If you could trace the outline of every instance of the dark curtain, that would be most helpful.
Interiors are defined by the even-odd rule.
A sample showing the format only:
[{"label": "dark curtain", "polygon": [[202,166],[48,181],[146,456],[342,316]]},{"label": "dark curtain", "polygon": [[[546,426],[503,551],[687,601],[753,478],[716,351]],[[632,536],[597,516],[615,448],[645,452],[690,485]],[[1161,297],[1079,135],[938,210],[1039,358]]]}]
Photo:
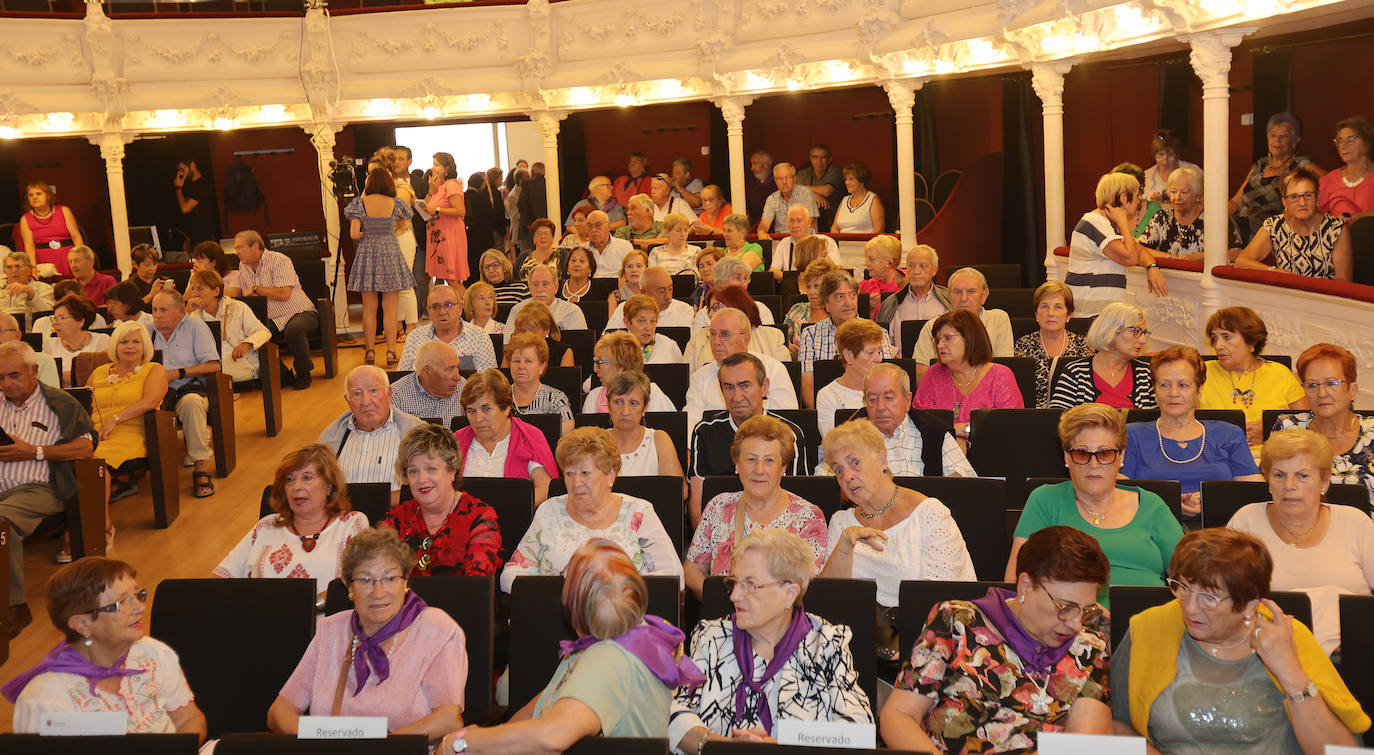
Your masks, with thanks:
[{"label": "dark curtain", "polygon": [[1191,105],[1193,101],[1192,93],[1194,74],[1188,61],[1184,60],[1165,63],[1159,67],[1160,86],[1158,127],[1171,130],[1184,146],[1183,154],[1196,156],[1195,162],[1200,162],[1201,152],[1201,144],[1195,145],[1196,149],[1188,150],[1187,147],[1190,143],[1188,126]]},{"label": "dark curtain", "polygon": [[914,162],[916,171],[926,177],[928,184],[933,184],[939,173],[939,163],[936,126],[936,113],[932,103],[932,99],[924,88],[916,91],[913,115],[915,133],[914,144]]},{"label": "dark curtain", "polygon": [[590,179],[586,156],[585,125],[580,113],[570,113],[560,125],[557,141],[559,158],[560,198],[560,216],[552,220],[560,226],[573,205],[582,199]]},{"label": "dark curtain", "polygon": [[1003,263],[1019,263],[1022,267],[1023,283],[1028,287],[1036,286],[1044,280],[1043,257],[1044,242],[1041,238],[1039,212],[1043,184],[1037,176],[1035,167],[1040,154],[1035,147],[1039,140],[1041,110],[1039,101],[1032,88],[1029,74],[1018,74],[1003,81],[1003,154],[1002,241],[1001,258]]},{"label": "dark curtain", "polygon": [[1266,127],[1268,119],[1276,113],[1293,110],[1291,52],[1285,49],[1279,50],[1261,48],[1252,51],[1253,63],[1253,158],[1257,160],[1268,152]]},{"label": "dark curtain", "polygon": [[710,114],[709,129],[709,176],[697,175],[706,184],[715,184],[721,187],[725,197],[730,198],[730,159],[728,145],[727,125],[720,108],[713,105],[708,109]]},{"label": "dark curtain", "polygon": [[[157,226],[163,250],[181,249],[186,237],[181,230],[182,216],[176,201],[173,182],[178,162],[183,159],[195,160],[198,170],[214,185],[217,199],[221,196],[222,187],[214,178],[209,132],[190,132],[138,139],[126,146],[124,169],[129,226]],[[222,214],[219,221],[221,230],[224,226]],[[217,200],[216,207],[218,213],[221,204]]]},{"label": "dark curtain", "polygon": [[[354,149],[356,154],[351,156],[365,160],[362,166],[354,165],[358,176],[358,182],[360,189],[365,182],[367,174],[366,162],[379,148],[396,146],[396,123],[354,123]],[[412,154],[413,161],[412,166],[425,169],[430,161],[426,156]],[[461,177],[465,183],[467,177]]]}]

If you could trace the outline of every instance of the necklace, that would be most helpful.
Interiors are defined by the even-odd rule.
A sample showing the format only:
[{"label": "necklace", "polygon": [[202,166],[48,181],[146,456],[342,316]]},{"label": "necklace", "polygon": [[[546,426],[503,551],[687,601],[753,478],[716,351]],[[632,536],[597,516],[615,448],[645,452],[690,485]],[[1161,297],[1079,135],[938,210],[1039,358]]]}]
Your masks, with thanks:
[{"label": "necklace", "polygon": [[972,371],[967,381],[960,381],[954,374],[952,369],[950,373],[961,393],[967,393],[967,389],[976,379],[980,368],[975,367]]},{"label": "necklace", "polygon": [[872,513],[868,513],[861,506],[856,508],[857,513],[861,516],[869,520],[874,519],[888,512],[894,505],[899,489],[894,483],[894,491],[886,504],[880,509]]},{"label": "necklace", "polygon": [[1342,436],[1357,429],[1358,425],[1357,418],[1353,413],[1349,421],[1344,428],[1333,434],[1330,434],[1318,428],[1314,427],[1316,424],[1315,420],[1309,424],[1309,429],[1315,429],[1322,435],[1328,439],[1333,441],[1338,439]]},{"label": "necklace", "polygon": [[46,213],[40,214],[37,210],[31,209],[30,211],[34,218],[34,219],[39,221],[45,225],[51,221],[54,215],[54,208],[49,206]]},{"label": "necklace", "polygon": [[[1244,407],[1249,408],[1255,400],[1256,395],[1253,389],[1257,376],[1257,372],[1259,365],[1257,363],[1254,370],[1242,370],[1240,379],[1243,381],[1244,377],[1247,372],[1251,373],[1250,388],[1243,390],[1237,383],[1236,377],[1232,371],[1228,370],[1227,373],[1232,387],[1231,396],[1233,403],[1237,402],[1242,403]],[[1257,360],[1262,364],[1263,360]]]},{"label": "necklace", "polygon": [[[1198,460],[1201,456],[1205,448],[1206,438],[1206,427],[1201,423],[1197,423],[1202,427],[1201,444],[1196,455],[1190,459],[1182,460],[1178,460],[1171,457],[1167,454],[1164,444],[1164,434],[1160,425],[1160,420],[1156,420],[1157,435],[1159,436],[1159,446],[1161,454],[1167,460],[1175,464],[1188,464]],[[1179,443],[1184,446],[1184,441]]]},{"label": "necklace", "polygon": [[1049,707],[1050,703],[1054,702],[1054,698],[1048,694],[1048,687],[1051,677],[1049,673],[1044,674],[1044,683],[1036,679],[1040,674],[1029,669],[1024,669],[1027,679],[1029,679],[1037,690],[1029,696],[1033,714],[1045,715],[1050,712]]},{"label": "necklace", "polygon": [[1058,346],[1058,353],[1050,353],[1049,348],[1044,339],[1043,331],[1037,331],[1037,335],[1042,349],[1048,357],[1054,357],[1062,356],[1064,351],[1068,345],[1068,339],[1064,335],[1067,331],[1061,332],[1060,340]]},{"label": "necklace", "polygon": [[1308,537],[1321,523],[1321,508],[1319,508],[1316,518],[1313,524],[1299,533],[1291,528],[1276,515],[1274,520],[1288,537],[1281,536],[1281,539],[1292,548],[1297,549],[1299,543]]},{"label": "necklace", "polygon": [[[1199,641],[1199,644],[1213,645],[1211,648],[1204,648],[1215,658],[1219,658],[1221,651],[1233,649],[1246,643],[1251,639],[1248,631],[1241,639],[1230,644],[1223,645],[1219,643]],[[1254,652],[1252,648],[1250,652]]]},{"label": "necklace", "polygon": [[[1109,512],[1105,511],[1100,512],[1094,511],[1085,504],[1076,500],[1076,504],[1084,511],[1093,517],[1092,523],[1095,527],[1101,525],[1102,521],[1107,518]],[[1111,504],[1109,502],[1108,507],[1109,508]]]},{"label": "necklace", "polygon": [[333,517],[330,517],[320,531],[312,535],[301,535],[296,529],[294,524],[290,525],[290,531],[300,539],[301,547],[304,552],[309,553],[313,551],[317,545],[319,539],[323,532],[323,529],[327,528],[332,521]]}]

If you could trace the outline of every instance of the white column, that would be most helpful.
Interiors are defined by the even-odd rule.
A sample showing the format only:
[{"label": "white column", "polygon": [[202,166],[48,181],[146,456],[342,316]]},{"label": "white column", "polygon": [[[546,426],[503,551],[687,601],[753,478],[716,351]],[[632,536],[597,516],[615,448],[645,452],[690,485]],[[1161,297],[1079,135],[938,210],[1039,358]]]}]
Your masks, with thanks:
[{"label": "white column", "polygon": [[915,93],[924,83],[924,79],[890,79],[881,82],[895,113],[895,131],[896,135],[898,202],[900,212],[899,229],[903,247],[908,249],[917,243],[917,220],[915,206],[913,110]]},{"label": "white column", "polygon": [[539,111],[534,114],[534,119],[538,123],[542,137],[543,157],[545,168],[547,207],[548,216],[557,228],[563,228],[563,217],[561,210],[559,158],[557,140],[561,122],[568,114],[564,111]]},{"label": "white column", "polygon": [[[344,264],[340,250],[341,225],[337,200],[333,192],[332,165],[335,159],[334,151],[336,134],[342,128],[342,124],[326,123],[305,127],[317,152],[317,165],[321,190],[321,198],[326,228],[326,238],[330,253],[326,266],[327,281],[331,288],[337,328],[342,332],[349,327],[349,315],[344,274],[342,268]],[[423,246],[417,253],[423,254]],[[333,288],[337,279],[337,289]]]},{"label": "white column", "polygon": [[121,132],[107,132],[97,137],[91,137],[91,141],[99,147],[106,166],[109,201],[117,265],[126,278],[132,268],[129,226],[122,163],[125,152],[125,145],[132,141],[134,135]]},{"label": "white column", "polygon": [[752,102],[752,98],[734,96],[715,99],[714,103],[720,108],[727,127],[727,138],[730,173],[729,178],[730,202],[736,213],[746,213],[747,195],[745,180],[745,167],[748,157],[744,154],[742,125],[745,117],[745,108]]},{"label": "white column", "polygon": [[[1204,183],[1204,269],[1206,273],[1204,284],[1211,283],[1211,268],[1228,263],[1228,169],[1229,72],[1231,65],[1231,51],[1252,29],[1233,29],[1194,35],[1188,39],[1191,49],[1190,62],[1202,85],[1204,145],[1203,165]],[[1204,308],[1207,291],[1204,287]]]},{"label": "white column", "polygon": [[1048,279],[1058,280],[1061,267],[1055,262],[1054,249],[1067,244],[1065,190],[1064,145],[1063,119],[1064,115],[1063,99],[1064,75],[1071,69],[1072,63],[1058,62],[1032,65],[1032,86],[1042,103],[1046,227],[1046,253],[1044,262]]}]

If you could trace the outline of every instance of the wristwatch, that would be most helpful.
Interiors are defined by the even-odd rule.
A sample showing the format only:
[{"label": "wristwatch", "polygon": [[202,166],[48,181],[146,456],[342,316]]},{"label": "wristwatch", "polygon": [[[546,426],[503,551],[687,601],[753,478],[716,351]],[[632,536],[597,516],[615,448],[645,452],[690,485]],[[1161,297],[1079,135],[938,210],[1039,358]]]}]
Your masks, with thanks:
[{"label": "wristwatch", "polygon": [[468,748],[468,744],[464,736],[467,727],[454,733],[454,738],[451,745],[452,752],[457,753],[462,753],[466,752]]},{"label": "wristwatch", "polygon": [[35,461],[44,461],[44,456],[43,447],[40,445],[35,447]]},{"label": "wristwatch", "polygon": [[1290,701],[1294,703],[1300,703],[1309,698],[1315,698],[1319,696],[1319,691],[1315,681],[1310,681],[1306,687],[1294,693],[1289,693],[1287,696]]}]

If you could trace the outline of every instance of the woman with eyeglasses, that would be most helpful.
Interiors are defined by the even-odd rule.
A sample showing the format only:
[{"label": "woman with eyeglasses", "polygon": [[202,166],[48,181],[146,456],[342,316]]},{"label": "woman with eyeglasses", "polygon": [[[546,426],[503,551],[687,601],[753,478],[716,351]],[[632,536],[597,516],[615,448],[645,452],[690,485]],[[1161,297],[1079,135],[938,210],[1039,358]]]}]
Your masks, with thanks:
[{"label": "woman with eyeglasses", "polygon": [[852,630],[807,612],[802,602],[815,571],[814,546],[788,529],[761,528],[742,538],[729,557],[730,569],[724,583],[734,610],[729,617],[700,622],[692,635],[692,659],[705,675],[705,682],[678,687],[669,717],[668,740],[676,752],[701,753],[707,742],[732,740],[776,743],[777,723],[784,720],[872,723],[873,717],[869,699],[859,683],[850,647]]},{"label": "woman with eyeglasses", "polygon": [[504,253],[494,249],[489,249],[480,256],[479,265],[481,281],[491,285],[496,291],[496,305],[515,305],[530,298],[529,288],[524,280],[513,280],[511,263]]},{"label": "woman with eyeglasses", "polygon": [[1374,161],[1371,157],[1371,150],[1374,146],[1374,123],[1364,117],[1350,117],[1336,123],[1336,135],[1333,141],[1344,166],[1323,176],[1318,187],[1323,198],[1318,209],[1348,220],[1354,216],[1374,209],[1374,182],[1365,180],[1374,169]]},{"label": "woman with eyeglasses", "polygon": [[1155,408],[1157,403],[1148,361],[1140,358],[1151,332],[1146,325],[1144,309],[1122,302],[1113,302],[1104,308],[1090,327],[1085,340],[1086,347],[1095,351],[1094,356],[1068,361],[1051,381],[1048,408],[1066,408],[1094,402],[1121,409],[1140,408]]},{"label": "woman with eyeglasses", "polygon": [[[532,250],[520,253],[516,258],[514,269],[518,274],[519,280],[523,281],[527,279],[531,270],[536,266],[547,266],[555,273],[555,281],[566,266],[569,249],[554,248],[556,229],[553,222],[546,218],[540,218],[533,221],[529,226],[534,245]],[[506,277],[510,278],[511,270],[507,261],[506,266]],[[483,276],[487,274],[484,257]]]},{"label": "woman with eyeglasses", "polygon": [[48,581],[46,591],[49,615],[64,638],[35,665],[6,683],[0,691],[14,707],[13,732],[23,734],[39,734],[43,720],[53,713],[119,713],[127,715],[126,733],[194,733],[202,743],[208,730],[205,715],[197,708],[175,652],[163,642],[147,636],[145,619],[148,591],[137,584],[135,567],[123,561],[88,556],[59,569]]},{"label": "woman with eyeglasses", "polygon": [[[1236,266],[1249,269],[1286,272],[1309,277],[1350,281],[1353,274],[1353,254],[1351,242],[1342,218],[1320,210],[1319,174],[1309,166],[1302,166],[1284,175],[1278,182],[1284,211],[1265,220],[1248,244],[1236,258]],[[1272,255],[1275,261],[1273,266],[1264,262]]]},{"label": "woman with eyeglasses", "polygon": [[94,332],[90,330],[97,314],[94,304],[83,296],[69,294],[56,303],[51,317],[52,335],[44,339],[43,352],[52,356],[59,363],[63,387],[70,387],[73,360],[81,353],[106,351],[110,343],[110,338],[107,334]]},{"label": "woman with eyeglasses", "polygon": [[1117,735],[1147,737],[1149,752],[1171,753],[1257,752],[1290,755],[1325,752],[1325,745],[1355,745],[1354,735],[1366,731],[1371,723],[1309,630],[1266,597],[1271,587],[1272,558],[1263,544],[1248,534],[1224,527],[1193,531],[1180,540],[1170,559],[1168,584],[1176,600],[1143,611],[1131,618],[1129,630],[1112,655],[1110,675],[1113,727]]},{"label": "woman with eyeglasses", "polygon": [[442,426],[426,423],[408,430],[401,441],[396,457],[397,476],[405,480],[412,498],[392,507],[384,519],[377,524],[378,528],[395,530],[414,555],[415,563],[409,576],[483,576],[496,574],[500,567],[501,534],[496,513],[491,507],[462,490],[461,454],[454,434]]},{"label": "woman with eyeglasses", "polygon": [[1001,752],[1036,752],[1039,732],[1110,735],[1112,726],[1108,697],[1108,640],[1096,624],[1103,610],[1094,600],[1110,578],[1107,558],[1094,539],[1071,527],[1055,526],[1036,531],[1022,546],[1014,567],[1014,589],[991,588],[984,597],[971,601],[945,601],[934,606],[905,662],[880,716],[881,735],[889,748],[960,753]]},{"label": "woman with eyeglasses", "polygon": [[1228,202],[1228,211],[1243,227],[1248,237],[1253,237],[1267,219],[1284,211],[1279,182],[1282,176],[1297,168],[1311,165],[1308,156],[1296,154],[1302,133],[1302,124],[1293,114],[1286,112],[1275,113],[1266,123],[1267,153],[1255,162],[1244,181]]},{"label": "woman with eyeglasses", "polygon": [[[643,372],[644,368],[643,350],[636,338],[627,332],[617,331],[601,336],[594,348],[593,370],[601,384],[589,392],[582,406],[582,414],[603,413],[608,412],[608,399],[605,388],[612,378],[624,371]],[[652,385],[648,397],[648,411],[665,412],[677,411],[676,407],[657,385]]]},{"label": "woman with eyeglasses", "polygon": [[354,608],[321,619],[309,646],[267,713],[267,726],[273,733],[298,735],[301,715],[365,716],[386,718],[389,734],[423,734],[431,744],[463,725],[462,716],[468,669],[464,630],[444,611],[428,606],[406,583],[416,560],[411,550],[391,529],[370,529],[358,535],[342,553],[342,575]]},{"label": "woman with eyeglasses", "polygon": [[1253,455],[1258,463],[1261,441],[1263,411],[1267,409],[1307,410],[1308,401],[1303,387],[1285,365],[1260,357],[1268,338],[1267,326],[1257,313],[1247,307],[1227,307],[1212,313],[1205,325],[1205,333],[1218,359],[1207,362],[1207,378],[1200,393],[1198,409],[1236,409],[1245,411],[1246,434]]},{"label": "woman with eyeglasses", "polygon": [[1357,360],[1347,349],[1327,343],[1320,343],[1306,349],[1297,360],[1297,372],[1310,406],[1309,412],[1280,415],[1274,427],[1275,431],[1296,428],[1313,430],[1327,439],[1333,451],[1331,482],[1364,485],[1370,491],[1370,500],[1374,505],[1374,416],[1362,416],[1352,409],[1359,392],[1357,381]]},{"label": "woman with eyeglasses", "polygon": [[[1017,578],[1018,552],[1034,533],[1048,526],[1062,525],[1082,530],[1097,540],[1111,564],[1111,584],[1121,585],[1163,586],[1168,559],[1184,530],[1160,497],[1150,491],[1118,482],[1128,438],[1121,411],[1097,402],[1071,408],[1062,415],[1057,428],[1071,480],[1035,488],[1030,494],[1014,533],[1006,574],[1007,582]],[[1107,606],[1105,584],[1098,598]]]}]

